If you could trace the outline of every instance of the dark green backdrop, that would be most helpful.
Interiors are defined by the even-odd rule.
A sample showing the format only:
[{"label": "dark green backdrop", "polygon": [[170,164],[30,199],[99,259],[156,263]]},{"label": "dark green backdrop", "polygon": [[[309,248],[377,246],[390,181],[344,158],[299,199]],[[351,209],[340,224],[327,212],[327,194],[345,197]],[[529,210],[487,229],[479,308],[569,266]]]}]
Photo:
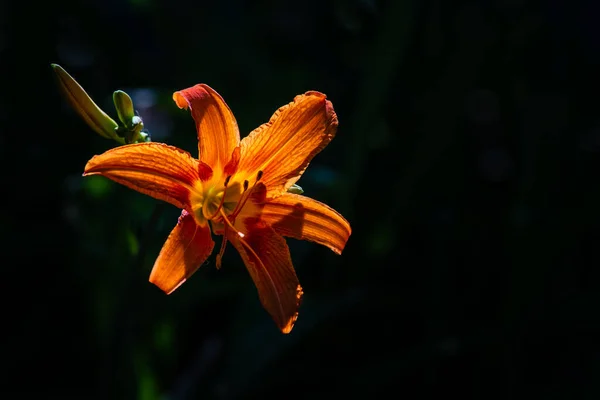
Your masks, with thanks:
[{"label": "dark green backdrop", "polygon": [[[209,1],[168,1],[150,0],[70,2],[0,2],[0,166],[2,210],[0,221],[2,320],[0,398],[153,399],[336,398],[419,398],[506,399],[596,399],[600,397],[600,238],[599,7],[593,0],[568,2],[399,0]],[[55,87],[50,62],[64,66],[106,110],[111,110],[111,94],[118,88],[130,93],[153,138],[195,152],[195,129],[189,114],[179,110],[171,100],[172,92],[203,81],[217,90],[231,106],[244,135],[268,119],[273,111],[307,89],[323,91],[335,105],[340,123],[337,137],[312,163],[300,182],[307,194],[339,210],[352,223],[353,233],[342,257],[312,243],[289,240],[292,256],[306,296],[293,333],[283,336],[259,304],[255,289],[236,252],[228,248],[221,271],[215,271],[213,257],[173,295],[166,296],[147,281],[155,257],[178,216],[178,210],[103,179],[81,178],[86,160],[114,145],[93,133],[66,104]]]}]

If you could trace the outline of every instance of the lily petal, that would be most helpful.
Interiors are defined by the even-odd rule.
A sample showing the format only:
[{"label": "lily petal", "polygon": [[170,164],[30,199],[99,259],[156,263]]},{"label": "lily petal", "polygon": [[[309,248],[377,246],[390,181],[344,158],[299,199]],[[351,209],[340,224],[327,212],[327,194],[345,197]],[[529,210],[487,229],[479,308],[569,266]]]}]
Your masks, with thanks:
[{"label": "lily petal", "polygon": [[262,182],[268,187],[268,197],[272,198],[284,192],[298,180],[313,157],[327,145],[335,135],[338,123],[333,107],[324,94],[312,91],[295,97],[294,101],[276,111],[268,123],[262,125],[241,141],[241,158],[238,172],[245,172],[249,175],[255,175],[259,170],[263,171]]},{"label": "lily petal", "polygon": [[185,109],[189,108],[195,121],[198,138],[199,159],[214,168],[218,165],[224,167],[230,160],[233,150],[239,143],[239,131],[235,117],[225,102],[219,94],[207,85],[203,84],[198,84],[194,86],[174,93],[173,98],[179,108]]},{"label": "lily petal", "polygon": [[85,166],[84,175],[102,175],[116,182],[142,193],[167,202],[183,209],[189,206],[190,191],[195,183],[199,178],[199,162],[192,158],[190,154],[175,147],[160,143],[151,142],[136,144],[126,145],[111,149],[100,155],[94,156]]},{"label": "lily petal", "polygon": [[270,200],[263,206],[260,218],[267,223],[279,234],[297,239],[312,241],[328,247],[337,254],[341,254],[351,233],[351,226],[339,213],[328,206],[311,198],[296,194],[286,193],[276,198]]},{"label": "lily petal", "polygon": [[162,248],[151,272],[149,281],[157,286],[166,293],[170,294],[189,278],[202,264],[212,252],[214,245],[209,226],[201,227],[196,224],[192,215],[183,210],[176,226],[172,231]]},{"label": "lily petal", "polygon": [[259,222],[248,227],[248,231],[242,239],[238,234],[228,231],[228,238],[240,254],[257,288],[260,300],[263,306],[267,310],[283,333],[289,333],[292,329],[297,318],[299,307],[303,293],[292,264],[288,246],[284,238],[263,222]]}]

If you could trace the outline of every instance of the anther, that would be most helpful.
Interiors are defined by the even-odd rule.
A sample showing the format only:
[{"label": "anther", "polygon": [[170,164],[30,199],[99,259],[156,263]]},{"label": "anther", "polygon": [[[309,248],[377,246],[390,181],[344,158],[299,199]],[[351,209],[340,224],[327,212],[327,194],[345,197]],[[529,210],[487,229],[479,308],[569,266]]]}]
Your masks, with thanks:
[{"label": "anther", "polygon": [[[226,225],[225,224],[223,238],[221,244],[220,250],[216,257],[216,269],[220,269],[222,261],[222,258],[226,247],[227,241],[227,232],[228,226]],[[222,215],[224,215],[223,212]],[[223,217],[226,218],[226,217],[227,216]]]},{"label": "anther", "polygon": [[263,175],[263,171],[259,170],[257,174],[256,180],[252,187],[248,191],[249,183],[246,179],[243,184],[243,194],[236,206],[234,210],[230,215],[233,219],[239,214],[246,203],[252,194],[257,184]]},{"label": "anther", "polygon": [[217,263],[220,269],[222,257],[224,251],[224,247],[225,247],[223,243],[226,243],[227,233],[228,229],[230,229],[237,235],[237,239],[256,259],[260,259],[252,247],[246,242],[245,238],[245,234],[241,232],[234,227],[232,223],[229,219],[227,215],[226,216],[222,210],[221,214],[225,223],[224,230],[223,240],[221,250],[217,257]]},{"label": "anther", "polygon": [[225,180],[224,182],[224,186],[227,187],[229,182],[231,178],[231,175],[228,175]]}]

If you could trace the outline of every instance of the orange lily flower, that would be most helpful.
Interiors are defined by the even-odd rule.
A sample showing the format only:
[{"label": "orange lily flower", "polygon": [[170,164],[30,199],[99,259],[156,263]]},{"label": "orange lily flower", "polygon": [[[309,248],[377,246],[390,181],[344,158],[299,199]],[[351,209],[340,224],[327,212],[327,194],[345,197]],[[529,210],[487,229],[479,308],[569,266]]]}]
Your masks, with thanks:
[{"label": "orange lily flower", "polygon": [[215,262],[219,269],[227,242],[231,242],[241,256],[257,288],[261,303],[284,333],[290,333],[296,320],[303,292],[293,267],[288,247],[283,236],[312,241],[326,246],[337,253],[341,253],[351,233],[350,225],[340,214],[323,203],[288,191],[300,177],[313,157],[329,143],[336,133],[338,122],[333,107],[324,94],[312,91],[295,97],[294,101],[276,111],[268,123],[262,125],[240,141],[237,123],[231,111],[220,95],[207,85],[200,84],[174,93],[173,98],[179,108],[190,109],[197,128],[199,160],[179,148],[160,143],[143,143],[120,146],[92,158],[85,167],[84,175],[101,175],[142,193],[167,202],[183,210],[177,224],[166,241],[152,269],[149,280],[169,295],[188,279],[211,254],[214,246],[211,233],[224,236]]}]

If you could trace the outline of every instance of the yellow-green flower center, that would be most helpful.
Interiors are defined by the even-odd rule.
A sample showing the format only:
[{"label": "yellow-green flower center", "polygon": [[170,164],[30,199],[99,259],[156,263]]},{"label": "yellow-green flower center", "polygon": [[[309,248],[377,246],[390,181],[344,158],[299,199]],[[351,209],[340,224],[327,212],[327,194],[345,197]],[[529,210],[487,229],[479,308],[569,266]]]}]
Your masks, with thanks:
[{"label": "yellow-green flower center", "polygon": [[207,221],[221,222],[224,215],[229,216],[234,212],[242,196],[243,188],[243,184],[238,181],[234,182],[227,182],[223,179],[211,179],[206,182],[198,181],[195,186],[190,198],[191,205],[193,214],[198,224],[204,226]]},{"label": "yellow-green flower center", "polygon": [[[205,182],[198,180],[194,186],[190,198],[192,213],[197,223],[204,227],[208,221],[218,224],[233,222],[238,214],[247,209],[246,204],[249,204],[248,200],[256,185],[262,177],[262,171],[259,171],[254,182],[251,186],[248,180],[242,180],[242,176],[228,177],[224,179],[217,177],[213,177]],[[223,221],[226,217],[228,221]]]}]

